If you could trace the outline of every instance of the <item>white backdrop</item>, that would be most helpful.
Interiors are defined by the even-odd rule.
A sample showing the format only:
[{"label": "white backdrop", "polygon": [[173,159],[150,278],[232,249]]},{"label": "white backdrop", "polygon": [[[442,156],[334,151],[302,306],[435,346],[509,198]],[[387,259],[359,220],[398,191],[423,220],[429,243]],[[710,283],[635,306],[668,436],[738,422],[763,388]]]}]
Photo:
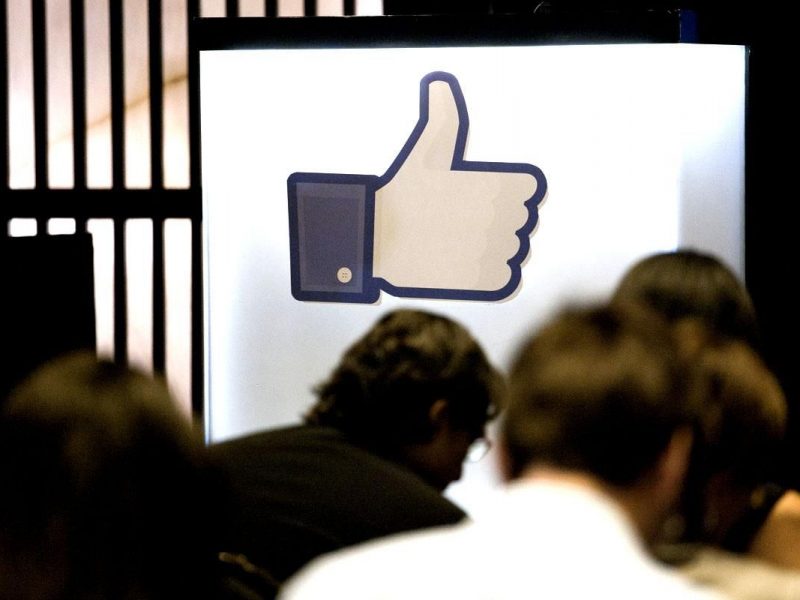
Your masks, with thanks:
[{"label": "white backdrop", "polygon": [[[604,299],[630,263],[651,252],[690,246],[716,253],[740,274],[743,267],[745,48],[736,46],[636,45],[339,50],[236,50],[201,52],[201,128],[206,276],[207,439],[217,441],[272,426],[296,422],[313,400],[311,388],[331,371],[342,351],[384,312],[402,305],[445,313],[469,327],[498,367],[505,368],[521,338],[566,301]],[[466,160],[532,163],[542,169],[549,183],[518,292],[503,302],[408,300],[383,294],[378,304],[366,305],[296,301],[290,291],[287,178],[293,171],[381,175],[389,167],[419,118],[419,79],[435,70],[453,74],[461,85],[470,120]],[[480,494],[496,480],[490,462],[467,468],[463,481],[450,487],[448,494],[469,509],[478,505]]]}]

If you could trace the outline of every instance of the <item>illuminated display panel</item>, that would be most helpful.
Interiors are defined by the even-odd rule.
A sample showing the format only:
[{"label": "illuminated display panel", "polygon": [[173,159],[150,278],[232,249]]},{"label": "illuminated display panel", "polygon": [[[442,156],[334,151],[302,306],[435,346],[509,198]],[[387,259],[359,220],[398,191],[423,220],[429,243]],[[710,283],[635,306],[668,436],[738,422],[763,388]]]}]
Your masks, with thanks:
[{"label": "illuminated display panel", "polygon": [[[398,37],[372,38],[376,19],[326,20],[323,28],[292,23],[249,24],[239,37],[219,22],[207,25],[200,48],[200,98],[205,265],[206,429],[208,440],[217,441],[268,427],[296,422],[313,400],[312,388],[329,373],[343,350],[383,313],[397,307],[415,307],[446,314],[467,325],[497,365],[504,369],[522,337],[565,302],[605,299],[630,263],[652,252],[690,246],[717,254],[742,274],[744,255],[744,146],[747,49],[743,46],[679,44],[666,32],[612,36],[606,45],[597,34],[578,42],[561,31],[525,36],[519,21],[506,44],[492,19],[449,24],[440,44],[430,27],[420,28],[418,19],[381,18],[379,28],[400,31]],[[516,285],[501,296],[461,293],[497,288],[505,279],[453,274],[476,248],[500,248],[517,243],[513,233],[491,226],[505,214],[486,179],[445,178],[424,193],[399,185],[398,162],[413,183],[433,177],[408,158],[425,152],[406,152],[420,129],[427,106],[434,124],[436,90],[425,83],[431,75],[457,83],[464,111],[442,109],[442,131],[461,131],[467,114],[462,162],[474,171],[505,171],[496,165],[532,165],[544,175],[535,204],[535,222]],[[344,246],[355,244],[355,265],[331,284],[308,283],[317,256],[305,247],[325,235],[327,218]],[[448,493],[464,505],[474,501],[475,492],[494,479],[490,461],[469,467]],[[348,210],[342,217],[314,214],[315,201],[346,196],[356,187],[372,199],[372,211]],[[334,191],[312,186],[293,209],[289,179],[299,172],[301,180],[331,179]],[[365,279],[376,282],[377,296],[357,299],[337,293]],[[480,209],[458,199],[486,184],[487,206]],[[407,219],[423,210],[425,229],[407,234]],[[398,253],[398,231],[414,242]],[[328,240],[322,254],[340,246]],[[450,196],[441,186],[457,186]]]}]

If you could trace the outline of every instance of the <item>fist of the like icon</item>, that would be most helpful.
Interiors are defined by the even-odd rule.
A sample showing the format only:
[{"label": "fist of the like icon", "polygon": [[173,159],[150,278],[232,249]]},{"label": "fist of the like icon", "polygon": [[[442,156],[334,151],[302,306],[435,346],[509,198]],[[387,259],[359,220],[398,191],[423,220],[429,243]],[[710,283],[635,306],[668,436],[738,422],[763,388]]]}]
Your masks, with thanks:
[{"label": "fist of the like icon", "polygon": [[300,300],[375,302],[382,290],[395,296],[497,301],[510,296],[521,283],[521,266],[530,249],[530,237],[538,218],[537,207],[546,192],[546,179],[539,168],[526,163],[478,162],[464,160],[469,124],[466,106],[458,81],[451,74],[438,72],[426,76],[421,81],[419,121],[402,149],[383,176],[294,173],[289,178],[290,229],[293,295]]}]

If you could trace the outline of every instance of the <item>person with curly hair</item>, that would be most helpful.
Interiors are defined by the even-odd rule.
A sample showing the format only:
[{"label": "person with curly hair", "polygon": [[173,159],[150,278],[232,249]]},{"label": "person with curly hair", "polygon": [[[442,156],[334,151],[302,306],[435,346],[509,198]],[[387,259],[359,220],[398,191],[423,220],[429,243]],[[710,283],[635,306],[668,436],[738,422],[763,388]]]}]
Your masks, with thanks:
[{"label": "person with curly hair", "polygon": [[320,554],[393,533],[458,522],[466,516],[463,510],[441,494],[448,485],[461,477],[463,463],[470,448],[485,443],[485,424],[499,412],[504,391],[504,380],[467,329],[447,316],[419,310],[401,309],[387,313],[345,351],[330,376],[315,389],[317,400],[306,412],[301,424],[262,431],[211,446],[212,453],[227,475],[240,501],[230,510],[230,536],[226,551],[243,556],[281,582]]}]

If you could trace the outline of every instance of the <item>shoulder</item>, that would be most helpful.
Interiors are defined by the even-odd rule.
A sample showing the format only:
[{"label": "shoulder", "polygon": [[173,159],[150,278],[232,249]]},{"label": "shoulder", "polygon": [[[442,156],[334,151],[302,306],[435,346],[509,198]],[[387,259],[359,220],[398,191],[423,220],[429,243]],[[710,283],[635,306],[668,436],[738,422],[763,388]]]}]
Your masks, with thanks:
[{"label": "shoulder", "polygon": [[750,555],[780,567],[796,569],[800,569],[800,553],[796,552],[800,544],[800,493],[793,490],[788,490],[781,497],[775,505],[763,525],[755,536],[749,550]]},{"label": "shoulder", "polygon": [[250,497],[257,489],[260,503],[274,507],[276,502],[285,511],[288,496],[294,500],[293,514],[302,513],[315,522],[334,523],[349,540],[371,538],[386,534],[459,521],[465,516],[464,511],[409,470],[351,443],[338,430],[327,427],[302,425],[256,433],[216,445],[211,456],[235,488],[241,486]]},{"label": "shoulder", "polygon": [[[438,527],[420,531],[397,534],[370,541],[325,555],[312,561],[287,582],[278,600],[309,600],[321,598],[354,600],[375,598],[446,597],[450,586],[445,586],[440,595],[436,591],[437,582],[443,581],[455,584],[458,580],[458,574],[453,571],[452,576],[444,575],[449,565],[461,564],[457,557],[462,525]],[[414,575],[407,578],[398,578],[399,571]],[[447,557],[446,564],[441,563],[443,555]]]},{"label": "shoulder", "polygon": [[333,428],[303,425],[289,425],[250,433],[213,443],[208,447],[210,455],[223,463],[245,461],[261,464],[277,461],[284,461],[287,455],[324,457],[346,451],[349,446],[341,432]]},{"label": "shoulder", "polygon": [[244,447],[255,445],[287,442],[342,437],[336,429],[299,424],[294,424],[259,430],[236,436],[211,444],[211,449],[222,449]]},{"label": "shoulder", "polygon": [[705,548],[696,554],[693,559],[682,567],[681,571],[692,580],[725,594],[730,598],[738,600],[791,600],[800,597],[800,573],[785,569],[778,568],[754,558],[717,549]]}]

